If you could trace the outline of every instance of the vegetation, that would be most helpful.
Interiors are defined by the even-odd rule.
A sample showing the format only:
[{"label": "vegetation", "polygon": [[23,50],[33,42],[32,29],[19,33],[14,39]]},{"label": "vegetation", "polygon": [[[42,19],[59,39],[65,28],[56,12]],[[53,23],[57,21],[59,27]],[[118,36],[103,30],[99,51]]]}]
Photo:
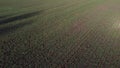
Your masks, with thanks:
[{"label": "vegetation", "polygon": [[97,68],[95,67],[102,68],[118,68],[120,67],[119,62],[120,64],[120,41],[119,43],[120,37],[119,39],[120,35],[119,27],[120,29],[119,16],[120,16],[119,1],[117,0],[9,0],[11,1],[5,0],[0,0],[0,68],[66,68]]}]

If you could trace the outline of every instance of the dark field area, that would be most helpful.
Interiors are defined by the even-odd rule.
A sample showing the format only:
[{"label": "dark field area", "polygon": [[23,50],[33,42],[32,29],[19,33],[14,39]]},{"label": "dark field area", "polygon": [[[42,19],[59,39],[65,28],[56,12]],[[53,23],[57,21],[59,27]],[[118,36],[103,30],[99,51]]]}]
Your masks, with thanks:
[{"label": "dark field area", "polygon": [[0,68],[120,68],[120,1],[118,0],[0,0]]}]

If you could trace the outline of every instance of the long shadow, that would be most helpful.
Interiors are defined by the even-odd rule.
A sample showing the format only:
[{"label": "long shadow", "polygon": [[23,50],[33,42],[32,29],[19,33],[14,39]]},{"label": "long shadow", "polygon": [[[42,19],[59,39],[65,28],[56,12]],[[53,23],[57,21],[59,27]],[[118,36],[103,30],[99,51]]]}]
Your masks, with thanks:
[{"label": "long shadow", "polygon": [[[0,28],[0,35],[4,35],[10,33],[10,32],[14,32],[16,29],[21,28],[27,25],[29,25],[33,23],[34,22],[30,20],[26,22],[22,22],[18,24],[14,24],[16,25],[6,27]],[[15,21],[25,19],[39,14],[43,12],[43,10],[39,11],[34,12],[21,15],[9,18],[4,20],[0,20],[0,25],[4,24]]]},{"label": "long shadow", "polygon": [[33,12],[25,14],[24,14],[17,16],[11,17],[6,19],[0,20],[0,25],[4,24],[15,21],[24,19],[37,15],[43,13],[41,12],[45,12],[42,10],[40,11]]},{"label": "long shadow", "polygon": [[33,23],[32,21],[27,21],[29,22],[23,22],[12,26],[6,27],[0,29],[0,35],[3,35],[13,32],[19,28],[21,28],[27,25],[29,25]]}]

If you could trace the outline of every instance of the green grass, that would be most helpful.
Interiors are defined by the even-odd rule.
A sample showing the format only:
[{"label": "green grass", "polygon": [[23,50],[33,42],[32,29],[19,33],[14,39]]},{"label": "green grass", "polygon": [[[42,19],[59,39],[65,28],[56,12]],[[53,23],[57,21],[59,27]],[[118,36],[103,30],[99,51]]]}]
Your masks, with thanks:
[{"label": "green grass", "polygon": [[62,68],[66,66],[69,68],[69,67],[74,68],[97,68],[95,67],[104,68],[119,68],[120,59],[119,54],[120,56],[120,48],[119,44],[120,36],[119,28],[120,30],[119,15],[120,17],[119,10],[119,1],[117,0],[88,0],[36,0],[1,0],[0,3],[0,67],[3,68],[17,68],[22,67],[35,68],[33,67],[42,68]]}]

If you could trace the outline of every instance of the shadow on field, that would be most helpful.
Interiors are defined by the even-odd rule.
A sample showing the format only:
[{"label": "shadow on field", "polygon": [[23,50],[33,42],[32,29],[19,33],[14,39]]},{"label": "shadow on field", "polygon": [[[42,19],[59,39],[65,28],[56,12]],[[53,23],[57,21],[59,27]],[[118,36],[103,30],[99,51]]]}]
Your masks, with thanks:
[{"label": "shadow on field", "polygon": [[[0,20],[0,25],[4,24],[15,21],[24,19],[29,18],[36,15],[40,14],[44,11],[42,10],[40,11],[39,11],[28,13],[17,16],[11,17],[6,19]],[[7,16],[5,16],[0,17],[3,18]]]},{"label": "shadow on field", "polygon": [[[43,10],[39,11],[34,12],[21,15],[9,18],[4,20],[0,20],[0,25],[4,24],[15,21],[25,19],[39,14],[43,12]],[[1,28],[0,29],[0,35],[3,35],[14,31],[19,28],[24,27],[24,26],[32,24],[33,23],[30,19],[30,21],[24,22],[18,24],[12,25],[14,26],[9,26]]]},{"label": "shadow on field", "polygon": [[27,21],[29,22],[20,23],[13,26],[5,27],[0,29],[0,35],[2,35],[6,34],[10,32],[12,32],[19,28],[24,27],[24,26],[32,24],[32,22],[31,21]]}]

